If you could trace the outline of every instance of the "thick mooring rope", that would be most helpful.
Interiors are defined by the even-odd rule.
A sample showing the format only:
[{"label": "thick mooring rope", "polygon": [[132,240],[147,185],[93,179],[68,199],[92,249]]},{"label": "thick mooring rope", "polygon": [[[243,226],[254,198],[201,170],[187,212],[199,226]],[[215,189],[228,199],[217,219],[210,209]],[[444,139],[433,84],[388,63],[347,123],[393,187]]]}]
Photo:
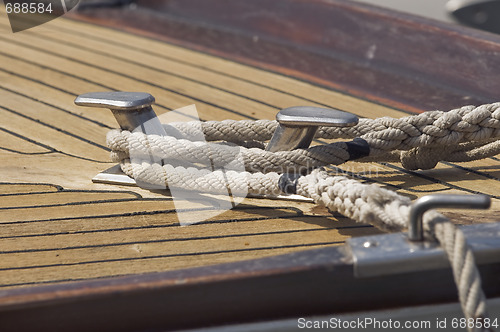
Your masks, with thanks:
[{"label": "thick mooring rope", "polygon": [[[318,130],[315,138],[330,139],[346,139],[358,137],[366,141],[370,148],[370,160],[385,161],[391,161],[400,160],[405,168],[412,170],[434,168],[439,161],[464,162],[490,157],[500,153],[500,102],[477,107],[467,106],[447,112],[439,111],[433,111],[398,119],[386,117],[375,119],[362,118],[356,126],[345,128],[323,127]],[[217,141],[222,140],[239,144],[248,141],[265,141],[271,138],[277,126],[277,121],[263,120],[254,121],[248,120],[235,121],[231,120],[223,121],[209,121],[201,123],[201,128],[206,141]],[[200,130],[200,122],[184,122],[165,125],[168,135],[177,138],[193,137],[193,133]],[[340,162],[344,156],[337,145],[327,146],[323,147],[330,154],[335,155],[335,161]],[[328,164],[319,165],[319,160],[312,158],[308,161],[308,165],[323,166]]]},{"label": "thick mooring rope", "polygon": [[[392,141],[390,149],[397,149],[397,145],[411,147],[436,144],[452,144],[462,142],[482,140],[488,137],[498,137],[498,131],[495,135],[494,131],[500,129],[500,102],[478,106],[466,106],[446,112],[440,111],[432,111],[399,119],[387,117],[372,119],[362,118],[356,126],[339,128],[333,127],[323,127],[316,133],[316,138],[328,139],[361,137],[367,135],[382,141]],[[252,140],[266,141],[271,138],[277,126],[277,122],[269,120],[225,120],[201,122],[201,127],[206,141],[214,141],[223,140],[231,142],[236,142]],[[164,125],[170,135],[177,138],[190,137],[200,128],[200,122],[180,122]]]},{"label": "thick mooring rope", "polygon": [[[500,103],[478,106],[468,106],[447,112],[434,111],[397,119],[388,118],[370,119],[361,119],[357,126],[346,128],[319,128],[316,137],[326,139],[342,138],[355,140],[351,142],[339,142],[290,151],[270,152],[264,150],[265,141],[270,139],[277,125],[275,121],[262,120],[224,121],[173,123],[164,126],[169,136],[148,135],[116,130],[111,131],[107,137],[113,161],[119,161],[124,172],[138,181],[164,187],[175,187],[206,193],[214,193],[253,194],[274,196],[293,192],[312,199],[332,211],[336,211],[358,222],[371,224],[384,230],[399,231],[407,227],[410,199],[375,185],[369,185],[341,176],[330,176],[319,167],[332,164],[339,165],[349,160],[368,161],[401,161],[406,169],[431,169],[442,160],[457,162],[475,160],[493,156],[500,153]],[[429,211],[424,218],[424,227],[427,239],[438,241],[446,252],[451,264],[463,312],[466,318],[482,319],[487,317],[485,297],[481,287],[481,281],[472,253],[462,232],[448,219],[435,211]],[[305,173],[309,175],[293,177],[294,181],[283,184],[281,173]],[[237,171],[238,167],[221,171],[221,167],[240,161],[245,171]],[[200,126],[206,141],[191,141],[190,137],[199,137]],[[189,167],[185,165],[198,165],[202,168]]]}]

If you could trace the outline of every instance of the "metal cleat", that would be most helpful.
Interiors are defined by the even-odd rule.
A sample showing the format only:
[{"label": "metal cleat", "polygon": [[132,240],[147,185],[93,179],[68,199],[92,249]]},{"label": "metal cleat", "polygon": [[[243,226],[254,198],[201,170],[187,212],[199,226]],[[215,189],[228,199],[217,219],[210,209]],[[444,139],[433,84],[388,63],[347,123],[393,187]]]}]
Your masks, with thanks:
[{"label": "metal cleat", "polygon": [[334,127],[350,127],[356,125],[359,120],[357,116],[350,113],[332,109],[304,106],[285,108],[277,114],[276,119],[279,124],[275,132],[266,149],[268,151],[274,152],[281,151],[288,151],[300,148],[304,149],[309,147],[319,126]]},{"label": "metal cleat", "polygon": [[[328,126],[345,127],[352,126],[358,123],[358,117],[352,114],[336,110],[323,108],[302,106],[300,107],[292,107],[281,110],[276,117],[279,125],[267,147],[267,151],[275,151],[292,150],[298,148],[308,148],[319,126]],[[75,100],[75,104],[81,106],[107,108],[111,110],[121,129],[131,131],[139,131],[146,134],[167,135],[163,127],[151,106],[155,100],[153,96],[147,93],[137,92],[95,92],[80,95]],[[91,180],[95,183],[101,183],[118,185],[137,186],[137,181],[123,173],[119,165],[116,165],[98,174]],[[274,197],[278,199],[312,202],[314,200],[295,194],[288,194]],[[264,196],[256,195],[252,197],[269,198]]]},{"label": "metal cleat", "polygon": [[92,93],[82,94],[75,99],[75,104],[81,106],[104,108],[109,108],[115,117],[121,129],[131,131],[140,131],[144,133],[166,136],[166,133],[157,116],[151,106],[155,101],[154,97],[148,93],[136,92],[94,92]]},{"label": "metal cleat", "polygon": [[[148,93],[138,92],[94,92],[80,95],[75,100],[75,104],[81,106],[104,108],[110,109],[121,129],[131,131],[140,131],[146,134],[154,134],[166,136],[165,130],[160,122],[151,106],[155,101],[154,97]],[[119,185],[137,186],[135,180],[123,173],[119,165],[116,165],[96,175],[92,180],[95,183],[101,183]]]}]

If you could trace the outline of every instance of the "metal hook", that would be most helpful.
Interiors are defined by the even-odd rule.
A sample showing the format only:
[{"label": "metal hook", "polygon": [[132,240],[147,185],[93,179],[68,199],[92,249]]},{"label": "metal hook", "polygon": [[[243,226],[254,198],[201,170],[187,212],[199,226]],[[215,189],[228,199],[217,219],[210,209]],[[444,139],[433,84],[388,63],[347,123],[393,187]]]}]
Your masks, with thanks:
[{"label": "metal hook", "polygon": [[438,194],[423,196],[412,203],[409,213],[409,221],[408,236],[410,241],[423,241],[423,214],[430,209],[439,208],[475,209],[488,209],[491,204],[491,200],[489,196],[485,195]]}]

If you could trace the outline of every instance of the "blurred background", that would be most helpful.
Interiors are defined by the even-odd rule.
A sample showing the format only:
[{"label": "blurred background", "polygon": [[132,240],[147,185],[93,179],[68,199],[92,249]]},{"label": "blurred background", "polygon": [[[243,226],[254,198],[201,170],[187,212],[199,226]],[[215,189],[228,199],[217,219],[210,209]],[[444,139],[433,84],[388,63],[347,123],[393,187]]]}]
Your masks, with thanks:
[{"label": "blurred background", "polygon": [[446,4],[449,0],[350,0],[355,1],[372,4],[377,6],[389,8],[404,12],[410,13],[435,19],[448,22],[456,22],[446,10]]},{"label": "blurred background", "polygon": [[351,0],[388,8],[403,12],[409,13],[450,23],[460,24],[486,31],[500,33],[500,0]]}]

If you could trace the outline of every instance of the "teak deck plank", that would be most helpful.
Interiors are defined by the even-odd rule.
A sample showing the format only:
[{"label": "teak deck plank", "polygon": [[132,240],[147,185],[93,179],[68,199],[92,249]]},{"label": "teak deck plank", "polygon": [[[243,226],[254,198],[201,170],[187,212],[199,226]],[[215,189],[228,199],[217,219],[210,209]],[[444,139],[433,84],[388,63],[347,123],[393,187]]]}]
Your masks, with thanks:
[{"label": "teak deck plank", "polygon": [[[98,50],[116,56],[128,52],[132,49],[140,51],[148,50],[147,54],[133,60],[147,63],[142,58],[152,56],[162,61],[173,61],[174,65],[183,67],[187,65],[198,71],[203,70],[203,81],[212,83],[211,77],[214,73],[226,79],[234,79],[241,84],[253,83],[252,90],[259,87],[268,88],[267,93],[279,92],[277,96],[289,95],[304,99],[304,101],[315,102],[340,108],[363,116],[370,117],[383,113],[389,116],[400,116],[404,114],[396,110],[369,102],[341,93],[316,86],[284,76],[278,75],[237,63],[153,40],[111,30],[103,31],[102,29],[76,22],[58,22],[63,30],[50,26],[40,28],[49,30],[33,33],[41,38],[45,35],[62,40],[81,36],[85,37],[85,45],[91,45],[97,40],[102,40],[107,47]],[[111,46],[113,47],[119,45],[120,54],[106,50]],[[249,94],[245,88],[246,94],[253,99],[260,98],[261,94]],[[54,31],[61,32],[61,36],[54,36]],[[234,91],[233,85],[230,89]],[[224,83],[222,87],[227,87]]]},{"label": "teak deck plank", "polygon": [[12,150],[7,147],[11,146],[15,146],[17,152],[25,154],[38,154],[47,153],[51,151],[45,147],[26,140],[24,138],[16,136],[16,133],[11,132],[4,128],[0,128],[0,140],[3,144],[2,149],[7,150]]},{"label": "teak deck plank", "polygon": [[[14,195],[27,194],[54,192],[58,192],[58,187],[54,185],[49,184],[21,183],[0,183],[0,196]],[[2,197],[3,200],[5,197]]]},{"label": "teak deck plank", "polygon": [[[188,52],[175,56],[171,56],[175,47],[168,45],[163,54],[157,50],[158,46],[165,46],[154,42],[144,45],[150,52],[144,52],[144,48],[140,48],[136,45],[116,44],[120,40],[112,39],[104,39],[100,36],[101,40],[91,39],[78,35],[82,31],[64,29],[65,35],[50,35],[51,39],[65,44],[71,37],[71,46],[80,48],[83,43],[86,49],[94,54],[98,53],[107,58],[111,57],[125,63],[117,63],[117,70],[128,67],[132,64],[141,66],[141,68],[154,69],[151,77],[158,76],[158,72],[165,73],[167,77],[161,77],[157,84],[161,84],[167,78],[170,86],[178,86],[180,91],[189,91],[193,89],[199,91],[199,85],[191,86],[186,80],[216,88],[227,92],[231,95],[241,96],[268,104],[279,109],[302,104],[307,101],[308,105],[321,106],[331,106],[339,103],[329,96],[321,103],[319,98],[318,87],[313,88],[303,83],[305,89],[298,90],[296,85],[290,85],[291,91],[279,91],[287,88],[285,79],[275,82],[269,79],[274,77],[261,72],[261,80],[255,80],[254,68],[251,76],[245,71],[245,67],[241,65],[236,69],[237,64],[226,61],[216,67],[226,72],[215,72],[214,67],[216,58],[210,58],[204,61],[201,59],[209,57],[198,57],[187,63],[186,62],[190,57]],[[393,110],[376,105],[375,107],[390,113]],[[257,108],[248,114],[254,115],[262,109]],[[223,102],[228,102],[228,95],[222,94]],[[240,104],[237,99],[234,110],[238,110]],[[358,110],[360,115],[367,116],[367,114]],[[357,112],[351,107],[347,106],[353,112]],[[338,96],[347,99],[345,95]],[[44,36],[38,33],[38,37]],[[356,108],[360,106],[358,101]],[[246,100],[243,104],[249,103]],[[375,105],[371,104],[370,109]]]},{"label": "teak deck plank", "polygon": [[[143,211],[133,214],[120,214],[70,219],[66,218],[61,220],[55,219],[33,222],[3,223],[2,227],[5,231],[5,235],[0,238],[9,239],[68,235],[75,234],[90,234],[121,232],[125,234],[133,234],[133,232],[146,232],[151,229],[163,234],[161,230],[165,228],[173,237],[177,233],[182,234],[196,230],[201,233],[192,234],[192,236],[207,234],[211,232],[215,234],[232,234],[237,231],[242,231],[241,227],[252,233],[257,233],[257,229],[267,225],[259,221],[280,218],[276,223],[282,226],[283,230],[300,228],[297,224],[307,221],[305,227],[338,227],[347,232],[352,228],[356,231],[356,225],[346,220],[338,223],[336,218],[325,218],[321,216],[304,216],[296,209],[275,207],[269,208],[262,207],[258,209],[251,209],[246,212],[236,212],[221,216],[214,222],[208,221],[207,225],[195,224],[196,228],[188,227],[177,227],[176,216],[173,210]],[[267,228],[261,232],[268,232]],[[53,245],[49,241],[47,245]]]},{"label": "teak deck plank", "polygon": [[[72,101],[81,93],[102,90],[146,91],[157,98],[156,112],[161,113],[195,103],[202,120],[245,119],[272,119],[280,108],[296,105],[321,105],[349,111],[364,117],[407,116],[406,112],[289,77],[152,39],[61,18],[46,24],[38,29],[15,34],[3,33],[0,37],[0,114],[1,118],[0,153],[0,288],[4,289],[129,274],[164,271],[269,256],[306,249],[342,244],[346,237],[380,233],[371,226],[356,224],[351,220],[308,203],[248,198],[240,205],[203,223],[190,226],[179,226],[179,213],[188,219],[213,211],[196,202],[181,202],[177,207],[167,194],[131,187],[94,184],[89,180],[97,173],[111,166],[105,144],[106,132],[117,125],[110,111],[76,107]],[[492,221],[500,210],[498,159],[490,159],[464,164],[440,164],[437,169],[423,172],[406,172],[397,164],[362,164],[351,162],[330,170],[377,183],[414,198],[432,192],[484,192],[495,197],[492,210],[482,215],[485,221]],[[459,222],[471,222],[466,212],[453,212]],[[0,22],[0,32],[7,29],[6,22]],[[175,207],[186,209],[175,213]]]},{"label": "teak deck plank", "polygon": [[[115,125],[116,121],[106,112],[101,112],[97,111],[93,113],[89,113],[90,117],[81,116],[83,113],[79,107],[67,105],[68,101],[72,101],[80,89],[85,89],[89,91],[99,91],[102,87],[80,79],[61,74],[54,73],[50,73],[51,77],[53,74],[57,83],[63,86],[66,90],[58,90],[40,81],[34,81],[21,73],[21,75],[10,70],[4,74],[4,79],[1,89],[24,96],[29,99],[34,99],[33,95],[42,95],[45,97],[43,101],[46,105],[75,114],[83,120],[92,121],[108,129]],[[10,58],[5,58],[2,54],[0,57],[5,63],[9,62],[15,69],[19,65],[27,67],[27,72],[37,71],[39,68],[35,65],[27,65],[21,61]],[[71,86],[79,86],[75,92],[66,91]],[[28,85],[30,88],[31,95],[25,95]],[[50,72],[45,72],[45,78]],[[1,73],[4,68],[0,68]]]},{"label": "teak deck plank", "polygon": [[[27,99],[23,96],[4,90],[1,93],[3,101],[2,108],[9,111],[20,113],[24,116],[51,127],[64,130],[63,134],[71,133],[75,137],[80,138],[89,143],[96,143],[93,145],[100,145],[101,150],[104,146],[102,144],[102,136],[106,129],[93,123],[87,123],[83,127],[78,118],[67,112],[61,111],[35,101]],[[30,85],[25,88],[29,89]]]},{"label": "teak deck plank", "polygon": [[[44,122],[39,122],[35,119],[31,118],[27,118],[19,112],[11,109],[7,109],[2,106],[0,109],[0,116],[4,122],[5,128],[20,135],[24,136],[31,140],[38,142],[58,151],[87,158],[92,158],[100,160],[106,160],[108,153],[102,148],[89,143],[90,141],[75,135],[68,135],[59,130],[58,128]],[[4,147],[9,149],[9,146]],[[16,150],[14,146],[14,151]]]},{"label": "teak deck plank", "polygon": [[29,208],[37,206],[53,206],[71,204],[90,204],[94,202],[124,200],[136,198],[138,197],[132,193],[122,192],[84,192],[74,191],[76,192],[67,191],[58,193],[55,195],[51,193],[37,194],[28,195],[21,200],[19,197],[12,196],[8,197],[3,197],[0,203],[0,209],[16,209]]},{"label": "teak deck plank", "polygon": [[[214,239],[222,237],[242,237],[246,235],[253,236],[278,233],[292,233],[302,231],[318,231],[335,229],[335,222],[331,221],[329,225],[324,223],[317,225],[312,217],[298,217],[292,220],[269,218],[256,221],[239,221],[229,225],[198,225],[194,230],[184,227],[165,227],[165,224],[155,227],[146,226],[127,229],[120,229],[119,224],[108,230],[99,230],[99,232],[85,231],[77,231],[53,235],[54,242],[47,242],[42,233],[36,236],[25,236],[5,238],[0,238],[0,252],[5,253],[68,249],[82,247],[97,247],[101,246],[108,247],[131,243],[133,244],[161,242],[185,242],[182,247],[191,247],[190,240],[194,241],[208,239]],[[341,229],[344,234],[349,233],[344,224]],[[261,229],[266,225],[266,231]],[[196,234],[191,233],[196,229]],[[19,241],[20,237],[24,239]]]}]

